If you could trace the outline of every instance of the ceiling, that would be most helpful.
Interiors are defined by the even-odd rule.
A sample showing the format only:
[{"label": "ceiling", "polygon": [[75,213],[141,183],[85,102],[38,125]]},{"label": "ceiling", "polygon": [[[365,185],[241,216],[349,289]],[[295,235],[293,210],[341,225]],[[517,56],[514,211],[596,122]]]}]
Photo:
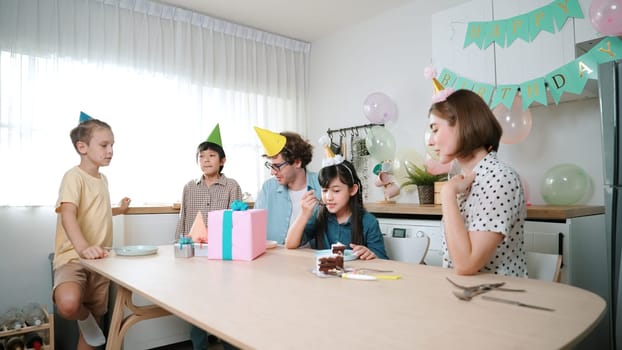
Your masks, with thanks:
[{"label": "ceiling", "polygon": [[414,0],[158,0],[161,2],[258,29],[305,41],[312,42],[349,26],[363,21],[383,12],[413,1]]}]

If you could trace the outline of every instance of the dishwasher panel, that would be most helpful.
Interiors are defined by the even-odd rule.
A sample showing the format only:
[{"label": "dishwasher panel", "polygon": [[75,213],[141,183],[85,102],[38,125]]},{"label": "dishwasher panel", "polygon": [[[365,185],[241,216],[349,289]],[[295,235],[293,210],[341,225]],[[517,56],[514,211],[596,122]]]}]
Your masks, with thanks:
[{"label": "dishwasher panel", "polygon": [[[442,266],[442,241],[441,222],[434,220],[396,219],[378,218],[381,230],[385,237],[389,237],[394,240],[399,244],[399,240],[427,236],[430,240],[428,251],[424,260],[424,264],[435,266]],[[395,249],[392,251],[386,251],[391,259],[401,261],[409,261],[407,249]],[[407,246],[406,241],[404,241],[404,245]]]}]

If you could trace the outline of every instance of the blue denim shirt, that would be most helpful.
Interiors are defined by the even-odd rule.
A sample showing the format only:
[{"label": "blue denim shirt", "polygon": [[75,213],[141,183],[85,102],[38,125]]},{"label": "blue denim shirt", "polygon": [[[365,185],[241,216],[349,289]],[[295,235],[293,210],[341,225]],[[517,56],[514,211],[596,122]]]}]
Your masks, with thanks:
[{"label": "blue denim shirt", "polygon": [[[363,245],[369,249],[379,258],[384,259],[388,259],[384,245],[384,239],[377,219],[369,212],[365,211],[362,218],[363,230]],[[352,237],[351,216],[346,223],[339,224],[334,214],[329,214],[327,220],[327,228],[323,237],[324,239],[323,245],[325,249],[331,248],[331,244],[339,242],[345,244],[349,250]],[[301,242],[301,246],[310,243],[311,247],[315,249],[318,247],[315,241],[317,215],[312,215],[304,230]]]},{"label": "blue denim shirt", "polygon": [[[290,218],[292,214],[292,205],[287,186],[281,186],[273,176],[264,183],[254,205],[255,209],[267,209],[267,239],[275,241],[283,245],[290,223]],[[317,173],[306,171],[307,186],[313,189],[317,198],[321,198],[321,188],[319,184]],[[298,202],[296,205],[300,205]]]}]

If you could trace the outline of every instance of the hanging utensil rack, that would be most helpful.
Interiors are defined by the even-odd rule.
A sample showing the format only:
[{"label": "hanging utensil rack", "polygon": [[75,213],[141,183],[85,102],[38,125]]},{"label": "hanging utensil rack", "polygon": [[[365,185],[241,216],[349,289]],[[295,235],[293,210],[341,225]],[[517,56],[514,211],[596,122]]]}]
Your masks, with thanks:
[{"label": "hanging utensil rack", "polygon": [[371,124],[366,124],[337,129],[327,129],[327,133],[329,137],[333,135],[334,134],[339,134],[344,135],[349,131],[353,132],[357,132],[362,129],[369,129],[374,126],[383,126],[384,128],[384,124],[373,124],[369,123]]}]

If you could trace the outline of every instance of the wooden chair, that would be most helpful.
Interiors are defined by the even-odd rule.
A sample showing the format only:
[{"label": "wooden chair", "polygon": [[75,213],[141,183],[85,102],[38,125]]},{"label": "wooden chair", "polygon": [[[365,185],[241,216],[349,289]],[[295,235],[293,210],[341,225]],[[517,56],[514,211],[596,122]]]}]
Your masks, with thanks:
[{"label": "wooden chair", "polygon": [[548,281],[559,282],[561,277],[561,270],[562,256],[557,254],[549,254],[533,252],[527,252],[526,254],[528,275],[529,278],[544,280]]},{"label": "wooden chair", "polygon": [[428,236],[420,237],[413,237],[401,238],[386,236],[385,234],[384,239],[384,243],[386,252],[390,259],[418,264],[422,263],[427,253],[430,241]]}]

